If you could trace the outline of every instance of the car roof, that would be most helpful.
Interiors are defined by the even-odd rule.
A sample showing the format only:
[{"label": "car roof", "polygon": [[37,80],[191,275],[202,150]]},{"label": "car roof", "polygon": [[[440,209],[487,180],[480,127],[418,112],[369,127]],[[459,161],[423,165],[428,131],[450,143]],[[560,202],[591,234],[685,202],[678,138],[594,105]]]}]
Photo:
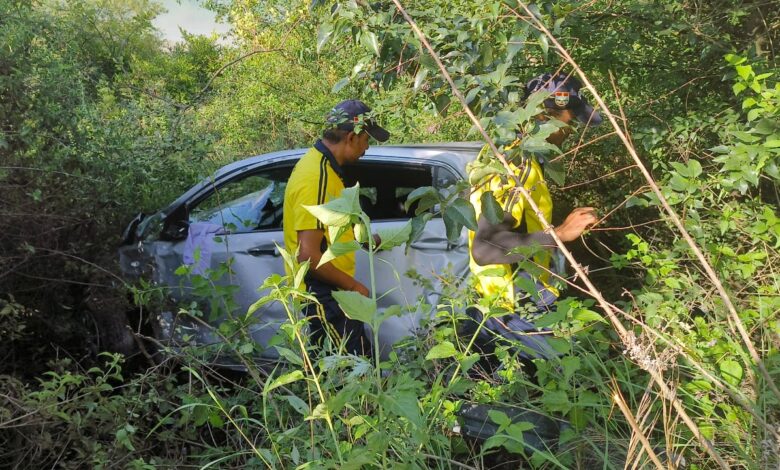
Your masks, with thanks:
[{"label": "car roof", "polygon": [[[451,165],[464,175],[466,164],[474,159],[483,145],[481,142],[447,142],[445,143],[407,144],[399,145],[371,145],[366,153],[367,160],[381,159],[392,156],[394,160],[402,159],[419,160],[433,160]],[[292,159],[301,155],[308,151],[311,147],[306,147],[267,153],[242,159],[224,166],[215,172],[214,178],[218,180],[225,175],[246,169],[252,169],[262,164]]]},{"label": "car roof", "polygon": [[[385,160],[397,162],[405,160],[416,163],[425,162],[444,164],[458,172],[461,177],[465,177],[467,163],[474,160],[484,144],[480,142],[444,142],[440,143],[407,144],[397,145],[371,145],[362,159],[366,161],[378,161]],[[201,191],[203,187],[218,184],[225,178],[231,178],[239,175],[276,162],[295,161],[312,147],[307,147],[267,153],[245,158],[228,164],[220,168],[212,175],[192,187],[162,211],[166,215]]]}]

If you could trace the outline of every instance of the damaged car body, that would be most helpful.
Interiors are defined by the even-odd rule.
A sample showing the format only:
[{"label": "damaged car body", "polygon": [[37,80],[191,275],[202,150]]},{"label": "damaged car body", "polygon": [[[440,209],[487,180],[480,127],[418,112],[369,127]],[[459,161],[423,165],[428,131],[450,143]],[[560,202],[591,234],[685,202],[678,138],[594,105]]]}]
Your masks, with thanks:
[{"label": "damaged car body", "polygon": [[[293,167],[307,149],[295,149],[256,156],[229,164],[187,191],[165,209],[148,216],[139,214],[126,228],[119,251],[121,272],[130,280],[145,279],[154,286],[165,288],[171,305],[182,305],[193,300],[192,283],[181,275],[181,266],[189,266],[188,273],[219,273],[220,266],[230,265],[230,271],[212,280],[217,285],[232,286],[230,305],[235,314],[245,314],[251,305],[267,294],[259,288],[270,275],[284,274],[283,260],[277,246],[283,246],[282,213],[284,190]],[[469,271],[467,238],[464,230],[455,241],[448,240],[443,219],[434,215],[427,223],[421,235],[414,242],[375,254],[378,306],[381,310],[395,304],[404,307],[404,315],[389,318],[380,328],[379,337],[381,354],[386,357],[396,342],[416,332],[422,319],[430,318],[433,310],[420,305],[436,306],[443,285],[439,275],[445,271],[457,277],[466,277]],[[437,144],[370,147],[358,163],[345,168],[345,186],[359,184],[361,188],[361,209],[371,218],[373,231],[402,226],[415,214],[403,205],[409,193],[420,187],[448,188],[466,177],[466,164],[475,158],[481,146],[477,143]],[[151,322],[156,339],[175,348],[184,344],[213,345],[222,343],[214,329],[225,318],[197,319],[168,309],[152,313]],[[248,333],[261,350],[260,359],[275,360],[279,353],[269,342],[288,318],[281,304],[271,301],[256,312]],[[358,280],[367,285],[369,276],[368,254],[360,250],[356,257]],[[417,276],[425,278],[427,282],[418,282]]]}]

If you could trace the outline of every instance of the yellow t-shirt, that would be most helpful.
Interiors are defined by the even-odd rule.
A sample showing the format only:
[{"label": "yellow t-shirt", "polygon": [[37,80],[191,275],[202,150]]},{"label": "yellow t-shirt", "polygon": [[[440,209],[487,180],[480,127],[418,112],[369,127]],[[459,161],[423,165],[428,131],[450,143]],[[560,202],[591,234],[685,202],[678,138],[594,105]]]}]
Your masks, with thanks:
[{"label": "yellow t-shirt", "polygon": [[[506,182],[502,181],[500,175],[493,175],[478,183],[469,199],[474,208],[478,219],[481,213],[481,195],[487,191],[492,191],[495,198],[505,211],[510,212],[517,222],[514,228],[518,228],[524,223],[529,234],[543,230],[543,226],[537,215],[519,192],[513,190],[516,186],[514,179],[508,177]],[[475,262],[471,253],[475,232],[469,231],[470,270],[476,279],[477,292],[486,297],[498,296],[504,300],[503,304],[508,308],[513,308],[515,297],[514,272],[510,264],[480,266]],[[519,178],[541,211],[546,220],[550,221],[552,213],[552,200],[539,163],[533,158],[528,158],[518,165],[508,163],[512,170]],[[550,269],[550,253],[545,251],[534,256],[534,262],[545,268]],[[495,158],[487,144],[480,152],[478,160]],[[557,291],[548,284],[549,274],[545,272],[538,279],[557,296]]]},{"label": "yellow t-shirt", "polygon": [[[327,228],[307,210],[302,206],[307,205],[320,205],[339,197],[344,189],[344,183],[328,158],[317,147],[312,147],[301,158],[295,166],[285,189],[283,215],[283,228],[285,248],[291,255],[295,254],[299,246],[297,232],[303,230],[324,230],[325,237],[328,247],[332,242]],[[354,277],[355,271],[355,256],[352,252],[337,257],[331,261],[332,265],[343,272]],[[347,230],[338,241],[347,242],[354,239],[353,230]]]}]

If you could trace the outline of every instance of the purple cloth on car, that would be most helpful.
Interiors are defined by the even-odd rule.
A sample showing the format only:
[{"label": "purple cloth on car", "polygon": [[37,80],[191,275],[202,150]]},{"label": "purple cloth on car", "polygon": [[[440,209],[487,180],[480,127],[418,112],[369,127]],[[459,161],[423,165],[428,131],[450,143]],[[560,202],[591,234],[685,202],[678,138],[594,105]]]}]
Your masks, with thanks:
[{"label": "purple cloth on car", "polygon": [[199,251],[199,256],[196,267],[195,265],[192,271],[195,274],[203,275],[208,268],[210,268],[211,254],[215,246],[213,239],[215,235],[225,234],[224,226],[205,222],[196,222],[189,225],[188,234],[184,247],[183,261],[186,265],[190,265],[196,264],[196,253]]}]

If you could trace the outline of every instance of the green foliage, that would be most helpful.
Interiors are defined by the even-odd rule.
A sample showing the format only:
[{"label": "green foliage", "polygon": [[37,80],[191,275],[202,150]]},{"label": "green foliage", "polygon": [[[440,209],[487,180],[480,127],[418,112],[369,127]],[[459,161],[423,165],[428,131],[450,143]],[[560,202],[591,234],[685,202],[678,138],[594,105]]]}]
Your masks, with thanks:
[{"label": "green foliage", "polygon": [[[307,145],[321,132],[323,113],[339,99],[356,96],[369,101],[398,142],[466,140],[475,136],[436,65],[391,2],[314,1],[277,0],[205,1],[235,25],[235,42],[219,45],[214,38],[187,36],[185,42],[164,50],[149,23],[159,9],[149,1],[0,1],[0,145],[3,212],[0,265],[2,291],[16,294],[0,302],[0,324],[6,361],[51,369],[36,380],[0,376],[0,440],[2,467],[215,467],[445,468],[449,459],[480,467],[503,450],[520,455],[534,468],[621,468],[628,462],[647,466],[626,419],[613,406],[617,389],[640,418],[653,446],[684,455],[694,469],[713,465],[648,381],[645,369],[658,368],[673,385],[686,411],[730,464],[763,469],[777,464],[773,436],[759,421],[776,424],[778,403],[701,269],[667,225],[658,222],[658,198],[644,190],[636,172],[626,172],[619,143],[607,138],[578,149],[559,172],[545,169],[582,185],[553,191],[557,207],[592,205],[608,216],[602,240],[612,254],[589,242],[591,278],[622,310],[630,341],[622,345],[591,298],[565,297],[535,322],[551,331],[558,358],[530,363],[518,358],[516,345],[500,344],[492,358],[475,350],[475,338],[458,335],[464,308],[477,304],[473,293],[448,275],[439,305],[414,304],[378,310],[376,300],[345,294],[338,299],[348,314],[377,328],[388,316],[433,308],[435,314],[419,336],[406,339],[384,360],[344,356],[331,345],[312,351],[299,310],[314,299],[301,286],[308,267],[281,250],[292,274],[268,278],[262,287],[271,291],[244,315],[234,315],[229,264],[200,276],[183,267],[186,283],[203,301],[178,306],[183,316],[227,318],[213,333],[223,342],[207,347],[158,348],[182,363],[129,374],[118,356],[102,356],[95,368],[64,359],[44,365],[54,325],[84,322],[124,307],[115,303],[88,313],[83,304],[110,285],[117,229],[136,211],[157,209],[218,165],[247,154]],[[772,379],[780,378],[777,264],[780,232],[777,202],[780,90],[775,52],[778,18],[769,3],[661,1],[535,2],[528,7],[569,49],[614,110],[620,105],[635,144],[662,183],[662,190],[714,266]],[[516,1],[402,1],[429,39],[472,110],[499,146],[513,142],[519,129],[526,137],[509,158],[552,152],[546,139],[559,123],[537,123],[543,93],[521,104],[523,82],[560,63],[547,37],[531,27]],[[350,229],[370,253],[413,241],[437,207],[452,240],[477,223],[464,193],[472,180],[444,190],[421,188],[408,195],[407,210],[416,204],[417,217],[373,243],[370,222],[357,203],[358,187],[333,204],[312,209],[332,229],[331,239]],[[453,432],[459,408],[468,403],[513,403],[568,423],[556,446],[540,450],[527,447],[528,424],[494,410],[489,418],[500,430],[479,449],[470,451]],[[261,348],[248,334],[256,309],[272,301],[284,305],[289,319],[271,344],[285,361],[261,369],[252,358]],[[215,351],[234,357],[248,373],[238,379],[215,376],[208,362]],[[152,307],[166,292],[150,283],[133,290],[139,303]],[[491,159],[472,172],[478,179],[505,171]],[[486,196],[481,211],[495,222],[501,210]],[[331,245],[328,257],[362,248],[353,243]],[[480,304],[485,318],[506,313],[495,305]]]}]

